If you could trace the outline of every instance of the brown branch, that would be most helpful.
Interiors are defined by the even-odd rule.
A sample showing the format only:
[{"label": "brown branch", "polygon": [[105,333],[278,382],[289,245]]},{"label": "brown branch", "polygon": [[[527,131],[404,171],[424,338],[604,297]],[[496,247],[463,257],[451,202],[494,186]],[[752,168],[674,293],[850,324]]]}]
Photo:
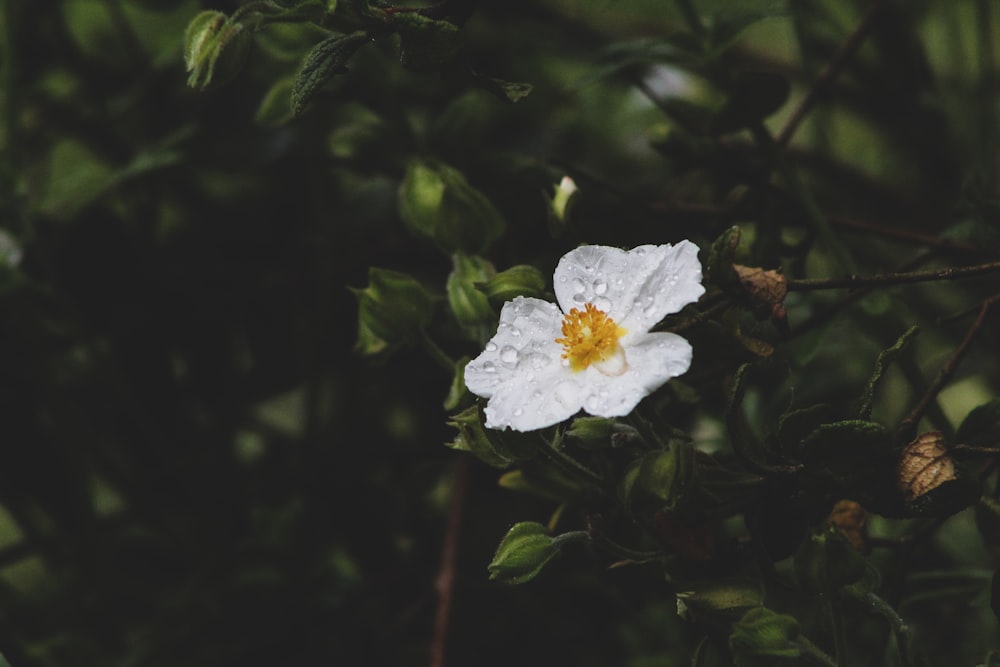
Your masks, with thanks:
[{"label": "brown branch", "polygon": [[1000,292],[985,300],[980,309],[979,314],[961,342],[943,366],[934,382],[914,409],[901,423],[901,430],[912,431],[923,416],[928,408],[951,378],[955,371],[960,361],[982,328],[990,308],[1000,301]]},{"label": "brown branch", "polygon": [[873,0],[867,11],[854,31],[835,54],[791,115],[787,122],[776,137],[777,144],[783,147],[787,145],[791,138],[806,115],[826,92],[854,54],[860,47],[871,30],[881,5],[881,0]]},{"label": "brown branch", "polygon": [[444,667],[447,641],[454,586],[460,528],[466,499],[469,460],[467,456],[462,455],[455,461],[452,495],[442,554],[441,566],[435,584],[438,595],[438,604],[435,619],[434,635],[431,650],[430,667]]},{"label": "brown branch", "polygon": [[792,279],[787,281],[788,291],[806,291],[828,289],[853,288],[871,286],[883,286],[934,281],[956,280],[1000,272],[1000,261],[961,267],[951,267],[939,270],[907,273],[893,273],[864,276],[858,275],[851,275],[839,278],[805,279]]}]

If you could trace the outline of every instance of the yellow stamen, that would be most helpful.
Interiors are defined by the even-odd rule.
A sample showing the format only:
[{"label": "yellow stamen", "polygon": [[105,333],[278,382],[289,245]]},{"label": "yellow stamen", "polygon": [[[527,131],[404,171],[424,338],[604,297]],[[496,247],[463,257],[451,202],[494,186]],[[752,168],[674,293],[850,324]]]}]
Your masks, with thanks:
[{"label": "yellow stamen", "polygon": [[554,340],[565,348],[562,359],[567,359],[572,370],[577,371],[584,370],[592,364],[606,361],[619,354],[621,350],[617,340],[628,332],[591,303],[586,303],[583,310],[573,308],[565,315],[561,330],[563,337]]}]

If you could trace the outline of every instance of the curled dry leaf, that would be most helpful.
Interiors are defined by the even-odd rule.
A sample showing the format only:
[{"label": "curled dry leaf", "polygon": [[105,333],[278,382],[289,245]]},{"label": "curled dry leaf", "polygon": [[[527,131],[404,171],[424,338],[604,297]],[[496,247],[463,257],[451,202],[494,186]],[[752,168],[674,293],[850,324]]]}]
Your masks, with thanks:
[{"label": "curled dry leaf", "polygon": [[770,317],[777,323],[785,322],[784,300],[787,294],[787,282],[785,277],[776,270],[765,270],[758,267],[749,267],[742,265],[734,264],[733,269],[736,273],[755,313],[761,318]]},{"label": "curled dry leaf", "polygon": [[852,546],[856,550],[863,553],[869,553],[870,547],[865,527],[867,512],[859,503],[848,499],[842,499],[835,504],[828,518],[828,522],[835,527]]},{"label": "curled dry leaf", "polygon": [[954,463],[948,454],[942,432],[932,431],[920,435],[903,449],[898,469],[898,483],[905,499],[911,501],[924,495],[946,482],[955,480],[957,476]]}]

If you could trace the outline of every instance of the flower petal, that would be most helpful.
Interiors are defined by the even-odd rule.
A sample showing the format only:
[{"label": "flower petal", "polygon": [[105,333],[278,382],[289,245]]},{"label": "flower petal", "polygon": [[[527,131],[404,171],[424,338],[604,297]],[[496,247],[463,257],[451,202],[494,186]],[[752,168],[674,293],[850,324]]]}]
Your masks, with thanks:
[{"label": "flower petal", "polygon": [[590,302],[628,330],[635,332],[646,332],[666,315],[678,311],[686,305],[697,300],[705,291],[701,283],[702,275],[697,246],[686,240],[674,245],[644,245],[627,252],[620,249],[606,246],[580,246],[563,256],[554,272],[554,289],[560,306],[564,312]]},{"label": "flower petal", "polygon": [[585,411],[596,416],[607,417],[623,416],[631,412],[641,400],[671,379],[686,372],[692,360],[692,347],[683,337],[671,333],[655,332],[631,337],[631,343],[624,348],[629,370],[618,376],[603,375],[595,368],[587,368],[586,389],[581,405]]},{"label": "flower petal", "polygon": [[534,298],[518,297],[503,306],[497,332],[479,356],[467,364],[464,375],[466,385],[471,392],[485,398],[491,398],[504,383],[522,384],[530,381],[549,367],[561,368],[562,347],[554,341],[561,333],[562,314],[554,304]]},{"label": "flower petal", "polygon": [[487,428],[499,429],[510,428],[519,431],[527,431],[540,429],[563,421],[580,411],[583,395],[583,386],[571,372],[557,363],[529,381],[509,381],[501,384],[489,400],[485,410]]},{"label": "flower petal", "polygon": [[632,305],[630,312],[619,315],[618,322],[627,329],[647,331],[667,315],[680,311],[685,305],[695,302],[705,291],[702,281],[702,269],[698,257],[698,246],[686,240],[675,245],[641,246],[629,252],[629,269],[636,278],[633,282],[637,290],[628,296]]},{"label": "flower petal", "polygon": [[627,253],[621,249],[607,246],[588,245],[579,247],[569,252],[561,258],[554,272],[554,290],[560,307],[566,314],[573,308],[582,308],[584,304],[590,302],[614,319],[613,311],[616,305],[620,303],[627,282]]}]

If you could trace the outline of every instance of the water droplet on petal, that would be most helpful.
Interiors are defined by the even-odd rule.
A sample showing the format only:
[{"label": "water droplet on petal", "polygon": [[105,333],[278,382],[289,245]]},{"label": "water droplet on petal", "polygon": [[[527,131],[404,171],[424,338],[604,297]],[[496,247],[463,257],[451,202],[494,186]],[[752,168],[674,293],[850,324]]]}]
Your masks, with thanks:
[{"label": "water droplet on petal", "polygon": [[657,312],[655,305],[651,305],[644,309],[643,313],[646,318],[652,318],[656,316]]},{"label": "water droplet on petal", "polygon": [[567,369],[570,365],[570,362],[568,358],[564,357],[562,357],[560,362],[562,367],[566,367]]},{"label": "water droplet on petal", "polygon": [[593,284],[593,289],[596,295],[602,295],[606,293],[608,289],[608,285],[606,281],[602,279],[597,279]]},{"label": "water droplet on petal", "polygon": [[491,341],[487,343],[485,347],[485,351],[489,352],[493,352],[497,350],[497,345]]},{"label": "water droplet on petal", "polygon": [[559,281],[560,283],[564,283],[567,282],[567,277],[564,275],[563,275],[559,277]]},{"label": "water droplet on petal", "polygon": [[640,247],[640,248],[635,249],[634,251],[637,256],[645,256],[647,252],[645,248]]},{"label": "water droplet on petal", "polygon": [[500,352],[500,359],[505,363],[516,363],[518,356],[518,352],[513,346],[509,346],[509,345],[502,348]]},{"label": "water droplet on petal", "polygon": [[604,297],[599,297],[593,300],[593,305],[600,310],[606,313],[610,312],[612,306],[612,302],[608,298]]},{"label": "water droplet on petal", "polygon": [[585,291],[586,287],[585,283],[579,278],[574,278],[571,284],[571,286],[575,293],[577,293]]},{"label": "water droplet on petal", "polygon": [[482,366],[483,371],[488,373],[492,373],[496,371],[496,368],[493,362],[487,361]]},{"label": "water droplet on petal", "polygon": [[524,360],[530,365],[533,370],[541,370],[551,362],[551,358],[544,354],[535,352],[528,355]]},{"label": "water droplet on petal", "polygon": [[519,416],[523,415],[523,409],[521,408],[516,408],[513,413],[515,417],[519,417]]},{"label": "water droplet on petal", "polygon": [[586,265],[585,264],[584,269],[587,273],[591,273],[595,271],[595,267],[591,265]]},{"label": "water droplet on petal", "polygon": [[587,299],[586,300],[586,295],[582,292],[578,292],[572,296],[572,300],[577,303],[585,303]]},{"label": "water droplet on petal", "polygon": [[510,335],[514,337],[518,337],[522,335],[520,329],[516,328],[511,328]]}]

